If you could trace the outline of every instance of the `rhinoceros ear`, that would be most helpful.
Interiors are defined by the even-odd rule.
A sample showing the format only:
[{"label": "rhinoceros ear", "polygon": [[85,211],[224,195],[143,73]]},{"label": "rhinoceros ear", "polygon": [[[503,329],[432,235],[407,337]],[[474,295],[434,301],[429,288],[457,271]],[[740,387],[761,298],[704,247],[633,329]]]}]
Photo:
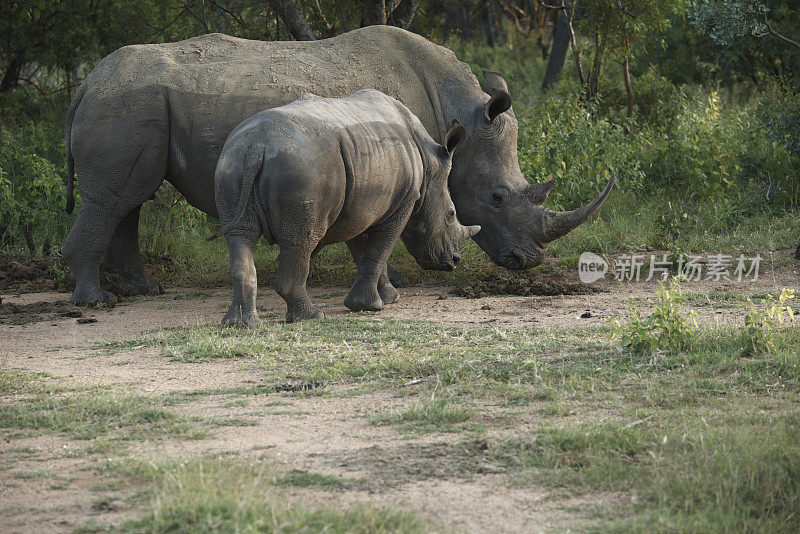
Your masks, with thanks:
[{"label": "rhinoceros ear", "polygon": [[511,98],[509,94],[504,92],[498,92],[488,100],[485,106],[484,115],[487,121],[491,123],[501,114],[507,111],[511,106]]},{"label": "rhinoceros ear", "polygon": [[445,135],[443,146],[451,157],[457,145],[462,141],[466,134],[466,131],[463,125],[457,119],[453,119],[451,127]]},{"label": "rhinoceros ear", "polygon": [[490,95],[490,100],[486,103],[484,114],[487,121],[491,123],[501,114],[510,109],[512,103],[507,80],[504,76],[496,72],[490,71],[483,71],[484,77],[483,91]]},{"label": "rhinoceros ear", "polygon": [[498,92],[503,92],[510,94],[509,84],[506,78],[500,73],[493,71],[484,70],[483,73],[484,77],[483,90],[492,97]]}]

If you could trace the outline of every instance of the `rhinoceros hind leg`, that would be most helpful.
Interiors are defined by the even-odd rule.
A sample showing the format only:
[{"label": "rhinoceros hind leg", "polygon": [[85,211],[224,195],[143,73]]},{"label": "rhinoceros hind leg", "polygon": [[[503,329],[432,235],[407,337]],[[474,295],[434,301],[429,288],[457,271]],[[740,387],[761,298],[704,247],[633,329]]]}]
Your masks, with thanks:
[{"label": "rhinoceros hind leg", "polygon": [[75,276],[76,285],[70,300],[75,305],[85,305],[95,303],[103,303],[116,304],[117,300],[113,294],[100,288],[99,271],[100,261],[112,236],[113,230],[122,218],[106,206],[87,200],[82,203],[77,219],[62,246],[62,255]]},{"label": "rhinoceros hind leg", "polygon": [[287,303],[286,321],[290,323],[310,319],[324,319],[324,313],[313,305],[307,292],[306,283],[309,272],[310,260],[312,251],[305,247],[293,245],[280,245],[279,263],[276,275],[275,290]]},{"label": "rhinoceros hind leg", "polygon": [[133,210],[118,224],[102,264],[121,275],[122,279],[120,285],[126,295],[159,295],[164,293],[164,288],[160,283],[150,278],[142,262],[139,250],[139,217],[141,205]]},{"label": "rhinoceros hind leg", "polygon": [[252,250],[259,237],[257,229],[251,229],[225,234],[229,252],[231,273],[233,285],[233,299],[230,309],[222,321],[223,325],[243,324],[249,327],[258,327],[259,321],[256,305],[257,283],[257,275],[253,259]]}]

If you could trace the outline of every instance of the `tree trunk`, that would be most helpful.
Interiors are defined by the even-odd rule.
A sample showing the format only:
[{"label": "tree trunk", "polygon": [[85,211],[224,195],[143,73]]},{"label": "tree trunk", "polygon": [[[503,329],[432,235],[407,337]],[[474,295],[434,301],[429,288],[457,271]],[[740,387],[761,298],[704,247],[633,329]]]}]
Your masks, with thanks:
[{"label": "tree trunk", "polygon": [[606,42],[608,25],[608,21],[604,19],[602,34],[595,36],[595,52],[591,71],[586,84],[586,98],[587,102],[593,100],[597,94],[599,86],[599,78],[601,70],[603,52]]},{"label": "tree trunk", "polygon": [[[553,42],[541,89],[545,91],[555,82],[563,66],[571,42],[569,18],[566,8],[557,12],[556,17],[556,22],[554,26]],[[565,2],[565,6],[568,6],[568,2]]]},{"label": "tree trunk", "polygon": [[315,40],[314,34],[292,1],[293,0],[269,0],[269,4],[274,11],[281,16],[288,29],[290,34],[298,41],[311,41]]},{"label": "tree trunk", "polygon": [[634,109],[634,93],[632,87],[629,66],[629,45],[627,35],[623,34],[623,51],[624,55],[623,66],[623,76],[627,97],[627,116],[628,118],[632,117]]},{"label": "tree trunk", "polygon": [[401,0],[392,13],[393,25],[405,29],[409,28],[413,20],[421,2],[421,0]]},{"label": "tree trunk", "polygon": [[5,93],[10,91],[16,87],[18,83],[22,67],[24,63],[22,54],[19,54],[11,59],[6,68],[3,77],[2,82],[0,82],[0,93]]},{"label": "tree trunk", "polygon": [[362,19],[362,26],[379,25],[386,24],[387,19],[386,4],[384,0],[364,0],[364,9]]}]

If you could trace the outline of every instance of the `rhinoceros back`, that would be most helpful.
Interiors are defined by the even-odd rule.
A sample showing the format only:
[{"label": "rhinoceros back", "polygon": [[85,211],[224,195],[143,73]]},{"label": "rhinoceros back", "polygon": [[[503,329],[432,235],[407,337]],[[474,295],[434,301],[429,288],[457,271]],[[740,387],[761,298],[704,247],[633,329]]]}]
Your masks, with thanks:
[{"label": "rhinoceros back", "polygon": [[[457,60],[452,52],[412,33],[395,28],[379,26],[364,28],[329,39],[312,42],[264,42],[240,39],[220,34],[211,34],[174,43],[126,46],[102,60],[84,82],[82,98],[74,111],[74,120],[67,138],[75,158],[75,166],[79,176],[92,157],[102,157],[105,141],[94,134],[99,123],[115,122],[116,126],[105,128],[130,131],[133,138],[158,138],[157,143],[163,143],[164,175],[194,206],[216,216],[213,185],[214,169],[226,137],[244,119],[262,110],[287,104],[306,91],[325,97],[343,97],[363,88],[373,88],[395,97],[408,106],[434,138],[440,139],[446,130],[436,91],[445,80],[455,80],[469,91],[481,92],[478,83],[467,66]],[[147,153],[160,158],[162,153],[154,149]],[[110,145],[106,152],[117,152],[119,147]]]}]

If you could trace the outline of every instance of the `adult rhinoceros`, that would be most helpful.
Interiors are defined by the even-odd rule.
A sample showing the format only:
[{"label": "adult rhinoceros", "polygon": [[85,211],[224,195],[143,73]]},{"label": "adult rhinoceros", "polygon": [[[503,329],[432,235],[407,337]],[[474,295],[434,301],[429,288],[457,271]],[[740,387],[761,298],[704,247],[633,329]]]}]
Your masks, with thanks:
[{"label": "adult rhinoceros", "polygon": [[485,73],[484,92],[466,64],[458,61],[453,52],[412,33],[394,27],[373,26],[315,42],[260,42],[213,33],[175,43],[125,46],[101,60],[78,89],[67,114],[65,133],[69,180],[68,211],[72,205],[72,178],[76,169],[82,201],[78,217],[61,250],[76,279],[72,303],[113,302],[116,297],[100,288],[99,267],[102,260],[122,275],[122,288],[132,294],[159,294],[164,289],[146,275],[138,251],[139,210],[166,178],[194,206],[217,217],[214,196],[214,169],[227,135],[244,119],[261,110],[287,104],[305,91],[328,97],[343,97],[363,88],[375,88],[399,99],[418,117],[434,139],[440,142],[455,118],[466,127],[467,135],[454,154],[449,187],[461,223],[483,227],[474,239],[496,264],[512,269],[526,269],[541,263],[545,245],[580,225],[604,202],[613,182],[592,203],[571,212],[558,213],[541,206],[553,183],[527,184],[517,162],[517,125],[506,80],[499,73]]}]

